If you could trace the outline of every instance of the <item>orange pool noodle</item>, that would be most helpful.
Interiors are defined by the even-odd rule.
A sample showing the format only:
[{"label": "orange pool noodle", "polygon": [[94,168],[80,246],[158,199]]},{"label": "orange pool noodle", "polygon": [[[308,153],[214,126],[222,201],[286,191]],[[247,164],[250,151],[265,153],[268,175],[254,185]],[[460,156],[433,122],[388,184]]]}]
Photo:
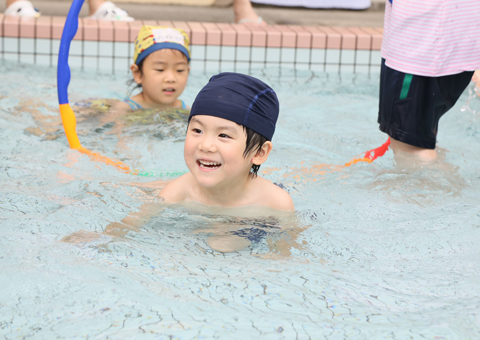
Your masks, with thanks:
[{"label": "orange pool noodle", "polygon": [[70,148],[74,149],[78,149],[82,148],[80,141],[76,132],[76,118],[74,113],[69,103],[64,104],[60,104],[59,107],[63,125],[66,136],[70,146]]},{"label": "orange pool noodle", "polygon": [[131,173],[130,168],[122,162],[117,160],[113,160],[98,153],[89,150],[82,147],[76,132],[76,118],[74,113],[69,103],[65,104],[61,104],[59,105],[62,121],[64,128],[65,133],[70,146],[70,148],[78,150],[82,153],[87,155],[93,160],[105,163],[105,164],[113,166],[119,170],[125,173]]}]

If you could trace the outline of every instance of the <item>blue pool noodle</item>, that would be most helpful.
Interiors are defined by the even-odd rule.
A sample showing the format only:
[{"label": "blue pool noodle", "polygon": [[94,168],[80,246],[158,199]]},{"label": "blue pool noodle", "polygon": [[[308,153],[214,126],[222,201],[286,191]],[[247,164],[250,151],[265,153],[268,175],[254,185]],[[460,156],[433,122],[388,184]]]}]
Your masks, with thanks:
[{"label": "blue pool noodle", "polygon": [[69,103],[68,98],[68,88],[71,76],[70,68],[68,64],[69,51],[71,42],[75,35],[78,29],[78,21],[79,13],[85,0],[73,0],[72,4],[66,19],[60,44],[57,71],[57,87],[59,104],[65,104]]}]

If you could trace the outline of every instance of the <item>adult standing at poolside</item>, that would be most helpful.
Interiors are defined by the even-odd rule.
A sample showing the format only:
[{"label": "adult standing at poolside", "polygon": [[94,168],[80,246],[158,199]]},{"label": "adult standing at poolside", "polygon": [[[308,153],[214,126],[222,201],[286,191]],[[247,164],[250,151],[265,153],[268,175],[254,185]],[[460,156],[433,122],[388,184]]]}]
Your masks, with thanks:
[{"label": "adult standing at poolside", "polygon": [[379,113],[380,130],[390,135],[392,149],[396,153],[400,151],[414,154],[424,159],[434,159],[437,155],[435,148],[439,120],[456,102],[469,83],[475,70],[480,68],[480,0],[431,0],[427,1],[409,0],[387,0],[386,5],[383,43],[381,52],[382,58]]},{"label": "adult standing at poolside", "polygon": [[[89,18],[102,20],[117,21],[133,21],[134,19],[128,15],[126,11],[118,7],[110,1],[102,0],[88,0],[89,8]],[[7,16],[38,17],[41,15],[39,10],[37,10],[29,0],[6,0],[6,8],[4,14]]]}]

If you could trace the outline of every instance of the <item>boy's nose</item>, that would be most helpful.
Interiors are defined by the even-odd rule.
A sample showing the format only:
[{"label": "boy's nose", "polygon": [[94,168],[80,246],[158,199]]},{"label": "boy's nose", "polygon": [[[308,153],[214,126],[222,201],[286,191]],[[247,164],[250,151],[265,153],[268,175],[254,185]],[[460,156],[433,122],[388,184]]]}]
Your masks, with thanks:
[{"label": "boy's nose", "polygon": [[217,151],[216,145],[215,144],[211,138],[205,137],[207,138],[203,138],[201,142],[199,144],[199,150],[206,152],[213,153]]}]

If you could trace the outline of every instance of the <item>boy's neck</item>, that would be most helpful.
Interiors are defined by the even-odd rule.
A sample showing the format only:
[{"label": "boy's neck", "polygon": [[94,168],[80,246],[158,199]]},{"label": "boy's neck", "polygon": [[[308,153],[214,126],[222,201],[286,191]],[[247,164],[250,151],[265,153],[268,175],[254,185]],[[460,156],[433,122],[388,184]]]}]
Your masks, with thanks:
[{"label": "boy's neck", "polygon": [[250,203],[246,201],[246,194],[249,189],[250,182],[253,178],[252,174],[249,173],[247,176],[240,180],[233,180],[227,183],[217,186],[213,188],[207,188],[198,186],[198,193],[201,197],[205,198],[205,204],[211,205],[228,206],[232,207],[245,205]]}]

